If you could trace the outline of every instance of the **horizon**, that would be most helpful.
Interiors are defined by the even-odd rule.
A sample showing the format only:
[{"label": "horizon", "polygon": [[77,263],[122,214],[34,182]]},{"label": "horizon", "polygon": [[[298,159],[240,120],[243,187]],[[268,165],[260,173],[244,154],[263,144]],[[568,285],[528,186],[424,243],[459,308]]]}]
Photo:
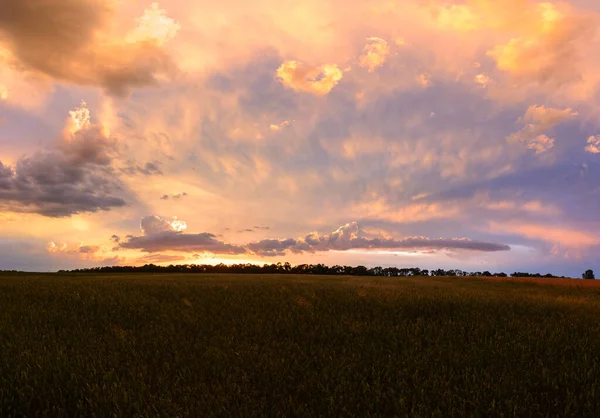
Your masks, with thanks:
[{"label": "horizon", "polygon": [[276,263],[395,267],[498,272],[528,272],[578,278],[588,269],[600,271],[600,62],[600,3],[594,0],[550,1],[523,0],[409,1],[366,0],[349,7],[339,0],[296,3],[265,0],[253,5],[242,2],[209,3],[94,0],[67,0],[50,5],[42,0],[8,0],[6,18],[0,17],[0,270],[44,272],[114,265],[240,263]]},{"label": "horizon", "polygon": [[[286,266],[293,269],[303,266],[322,266],[331,270],[337,267],[355,269],[363,267],[370,271],[374,269],[380,268],[384,270],[393,269],[408,272],[412,270],[419,270],[421,274],[399,274],[396,276],[449,277],[501,277],[502,274],[509,278],[527,278],[534,277],[547,278],[549,274],[551,278],[566,279],[582,279],[581,275],[559,275],[549,272],[514,271],[496,270],[490,271],[485,269],[474,271],[463,270],[459,268],[449,269],[443,269],[447,274],[438,274],[439,268],[423,268],[418,266],[378,265],[343,265],[339,264],[331,265],[327,265],[322,263],[314,264],[307,263],[295,264],[278,261],[279,262],[268,263],[246,262],[244,263],[234,262],[175,264],[158,263],[160,264],[149,263],[142,265],[99,265],[88,267],[73,269],[64,269],[45,271],[11,270],[0,270],[0,273],[35,273],[46,274],[82,272],[92,272],[96,270],[105,268],[112,269],[128,268],[137,269],[149,267],[163,269],[174,267],[217,267],[224,266],[228,268],[243,266],[248,266],[257,267],[261,269],[276,266],[279,270]],[[322,274],[320,273],[292,272],[283,270],[275,272],[277,273],[312,274]],[[335,274],[340,275],[340,273],[323,273],[326,274]]]}]

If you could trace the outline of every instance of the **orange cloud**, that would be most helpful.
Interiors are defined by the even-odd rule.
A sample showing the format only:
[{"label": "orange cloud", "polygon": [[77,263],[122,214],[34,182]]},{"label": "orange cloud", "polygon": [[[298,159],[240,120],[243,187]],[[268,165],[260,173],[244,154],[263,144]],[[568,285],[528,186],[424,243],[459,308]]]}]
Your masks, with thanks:
[{"label": "orange cloud", "polygon": [[569,108],[562,110],[533,105],[528,108],[524,116],[519,118],[518,122],[526,125],[521,130],[511,135],[507,139],[508,142],[519,142],[523,143],[530,149],[535,150],[535,154],[541,154],[553,148],[555,140],[544,134],[544,132],[565,121],[575,117],[579,114],[573,111]]},{"label": "orange cloud", "polygon": [[343,77],[343,72],[334,64],[325,64],[320,66],[314,67],[294,61],[286,61],[277,69],[277,76],[281,83],[297,91],[308,92],[317,95],[326,95],[334,88]]},{"label": "orange cloud", "polygon": [[590,136],[587,140],[587,144],[589,144],[585,147],[585,151],[595,154],[596,154],[600,153],[600,135],[595,135],[597,136]]},{"label": "orange cloud", "polygon": [[[53,79],[79,84],[101,86],[112,94],[124,96],[131,88],[155,84],[159,75],[173,71],[173,64],[162,47],[163,43],[176,32],[174,24],[166,19],[156,4],[138,21],[138,27],[125,39],[111,28],[111,21],[115,13],[112,0],[64,0],[53,2],[42,0],[8,0],[2,3],[3,12],[0,16],[0,30],[4,35],[0,43],[8,51],[10,67],[17,69],[42,74]],[[161,32],[161,25],[169,26]]]},{"label": "orange cloud", "polygon": [[483,87],[487,87],[491,80],[487,75],[483,74],[479,74],[474,77],[474,81],[478,84]]},{"label": "orange cloud", "polygon": [[564,5],[558,6],[549,2],[536,3],[521,1],[514,5],[520,7],[513,10],[515,23],[506,21],[503,25],[507,31],[511,28],[516,29],[518,35],[509,39],[506,43],[497,45],[488,51],[488,55],[494,59],[499,69],[506,71],[514,77],[525,81],[550,82],[556,84],[577,80],[580,75],[576,65],[579,58],[578,43],[587,37],[592,27],[589,20]]},{"label": "orange cloud", "polygon": [[368,68],[369,72],[374,72],[377,68],[382,66],[386,61],[387,57],[390,53],[390,49],[387,42],[383,39],[376,37],[370,37],[366,39],[371,42],[364,47],[364,54],[360,56],[359,63],[361,67]]},{"label": "orange cloud", "polygon": [[506,233],[515,233],[531,239],[541,240],[553,244],[559,244],[564,247],[576,248],[587,247],[600,244],[600,238],[589,232],[576,230],[563,227],[541,224],[530,223],[532,224],[513,222],[515,223],[499,223],[493,222],[489,224],[491,232]]},{"label": "orange cloud", "polygon": [[138,25],[126,35],[126,40],[131,43],[142,42],[149,40],[154,40],[160,46],[162,46],[175,37],[182,26],[173,19],[168,17],[166,10],[159,8],[159,4],[155,2],[145,10],[143,16],[136,19]]},{"label": "orange cloud", "polygon": [[459,216],[461,212],[460,208],[455,205],[447,205],[435,203],[411,204],[403,206],[397,206],[390,204],[383,198],[377,198],[377,199],[355,204],[350,209],[350,214],[356,218],[385,220],[396,223],[400,223],[421,222],[434,219],[455,218]]}]

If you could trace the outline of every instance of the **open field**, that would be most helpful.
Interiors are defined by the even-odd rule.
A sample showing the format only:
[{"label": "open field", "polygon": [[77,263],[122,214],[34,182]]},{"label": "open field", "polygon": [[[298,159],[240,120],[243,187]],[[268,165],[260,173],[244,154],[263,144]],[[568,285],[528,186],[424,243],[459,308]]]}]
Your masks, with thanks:
[{"label": "open field", "polygon": [[452,278],[390,278],[216,275],[145,275],[102,276],[65,274],[61,275],[0,275],[0,416],[171,416],[457,416],[559,416],[600,417],[600,283],[583,281]]}]

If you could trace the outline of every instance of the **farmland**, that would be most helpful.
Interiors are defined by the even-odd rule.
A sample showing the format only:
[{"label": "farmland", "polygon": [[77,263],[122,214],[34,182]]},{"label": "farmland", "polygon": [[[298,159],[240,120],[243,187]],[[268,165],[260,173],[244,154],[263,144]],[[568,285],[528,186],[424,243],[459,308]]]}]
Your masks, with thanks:
[{"label": "farmland", "polygon": [[0,416],[345,416],[600,416],[600,285],[594,281],[548,279],[532,280],[464,278],[367,278],[338,276],[167,274],[148,275],[0,274]]}]

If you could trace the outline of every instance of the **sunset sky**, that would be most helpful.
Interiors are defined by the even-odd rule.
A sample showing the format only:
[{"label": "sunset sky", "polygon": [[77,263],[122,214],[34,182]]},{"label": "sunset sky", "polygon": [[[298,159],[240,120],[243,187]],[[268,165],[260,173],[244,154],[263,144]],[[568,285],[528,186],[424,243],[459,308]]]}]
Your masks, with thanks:
[{"label": "sunset sky", "polygon": [[444,0],[354,1],[340,0],[172,1],[161,3],[127,0],[0,0],[0,269],[44,271],[108,265],[243,262],[335,264],[533,272],[578,276],[587,268],[600,269],[600,3],[596,0],[551,1],[515,0]]}]

